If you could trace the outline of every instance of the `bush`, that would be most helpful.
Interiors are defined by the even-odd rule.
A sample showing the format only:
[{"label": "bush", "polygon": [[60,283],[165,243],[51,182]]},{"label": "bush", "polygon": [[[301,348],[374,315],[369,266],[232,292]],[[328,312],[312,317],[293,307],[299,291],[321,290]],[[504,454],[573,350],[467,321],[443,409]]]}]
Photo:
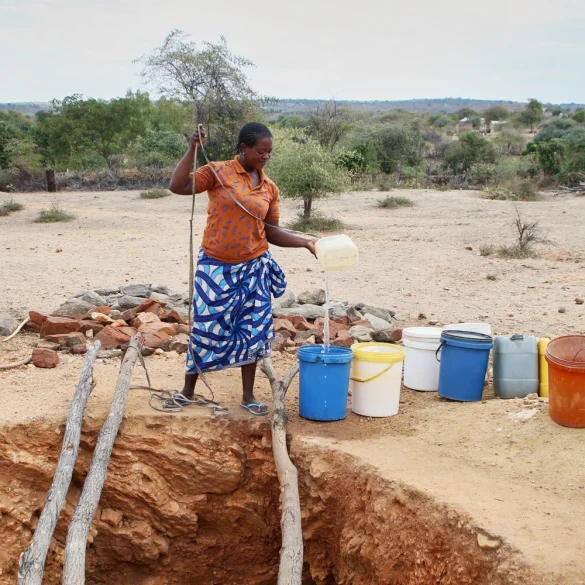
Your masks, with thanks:
[{"label": "bush", "polygon": [[531,179],[518,177],[506,180],[493,187],[487,188],[484,192],[483,198],[494,200],[523,201],[536,201],[540,200],[540,196],[536,191],[534,182]]},{"label": "bush", "polygon": [[11,199],[2,204],[0,207],[2,209],[9,213],[11,212],[15,212],[20,211],[24,209],[24,205],[14,201],[15,200]]},{"label": "bush", "polygon": [[382,173],[376,177],[375,183],[376,187],[379,191],[389,191],[396,187],[396,183],[394,178],[391,174]]},{"label": "bush", "polygon": [[414,202],[410,198],[399,196],[398,197],[392,196],[387,196],[387,197],[378,201],[378,206],[385,209],[395,209],[401,207],[410,207],[414,206]]},{"label": "bush", "polygon": [[185,153],[187,146],[185,138],[180,134],[174,132],[164,131],[154,131],[150,130],[144,137],[141,137],[137,140],[135,149],[136,153],[136,159],[138,166],[148,166],[157,168],[161,168],[174,165]]},{"label": "bush", "polygon": [[484,244],[486,245],[481,245],[479,249],[480,256],[485,257],[491,256],[494,253],[495,249],[493,245],[489,244]]},{"label": "bush", "polygon": [[170,191],[163,189],[156,189],[140,193],[140,198],[145,199],[158,199],[166,197],[171,195]]},{"label": "bush", "polygon": [[53,202],[50,210],[44,210],[39,213],[38,217],[33,221],[36,223],[44,223],[67,222],[74,220],[77,217],[64,211],[60,208],[59,203]]},{"label": "bush", "polygon": [[469,171],[474,164],[479,163],[491,163],[495,162],[495,151],[492,144],[484,137],[475,132],[467,132],[460,135],[459,140],[451,145],[446,154],[444,164],[453,174],[458,175]]},{"label": "bush", "polygon": [[0,206],[0,217],[4,217],[9,215],[10,212],[3,206]]},{"label": "bush", "polygon": [[301,232],[310,236],[313,233],[323,233],[339,231],[347,227],[341,220],[326,217],[318,213],[314,212],[312,216],[307,219],[302,213],[298,215],[297,219],[290,223],[287,227],[292,230]]},{"label": "bush", "polygon": [[526,258],[535,256],[534,244],[545,241],[542,235],[538,222],[524,222],[516,208],[516,218],[514,223],[516,230],[517,240],[513,245],[507,246],[503,246],[498,249],[498,255],[503,258]]}]

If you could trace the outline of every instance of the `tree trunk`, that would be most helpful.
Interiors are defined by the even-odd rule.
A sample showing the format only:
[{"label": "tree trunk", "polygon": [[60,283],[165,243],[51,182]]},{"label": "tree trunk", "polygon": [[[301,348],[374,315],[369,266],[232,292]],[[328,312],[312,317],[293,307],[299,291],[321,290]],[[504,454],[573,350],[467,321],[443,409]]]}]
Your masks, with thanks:
[{"label": "tree trunk", "polygon": [[302,581],[303,557],[303,544],[301,520],[300,500],[298,486],[298,474],[296,468],[289,458],[286,441],[286,422],[285,401],[287,390],[299,369],[298,362],[281,380],[277,377],[270,358],[266,358],[262,362],[261,368],[270,381],[273,395],[272,438],[273,453],[281,491],[281,520],[282,542],[280,553],[280,561],[277,585],[301,585]]},{"label": "tree trunk", "polygon": [[61,510],[66,498],[78,453],[83,416],[88,399],[93,389],[93,369],[97,353],[101,344],[98,339],[87,353],[75,394],[68,413],[61,453],[50,488],[31,543],[21,556],[18,575],[18,585],[41,585],[43,577],[44,568],[49,547]]},{"label": "tree trunk", "polygon": [[74,512],[67,536],[63,577],[62,585],[85,585],[85,560],[88,534],[99,503],[113,446],[123,417],[129,390],[133,368],[140,353],[139,334],[130,341],[124,358],[122,362],[114,396],[109,413],[98,438],[91,463],[79,501]]},{"label": "tree trunk", "polygon": [[313,201],[311,197],[304,197],[303,200],[303,219],[310,219],[311,215],[312,207],[312,203]]},{"label": "tree trunk", "polygon": [[47,184],[47,191],[50,193],[55,193],[57,190],[56,178],[55,174],[55,170],[51,169],[47,169],[45,172]]}]

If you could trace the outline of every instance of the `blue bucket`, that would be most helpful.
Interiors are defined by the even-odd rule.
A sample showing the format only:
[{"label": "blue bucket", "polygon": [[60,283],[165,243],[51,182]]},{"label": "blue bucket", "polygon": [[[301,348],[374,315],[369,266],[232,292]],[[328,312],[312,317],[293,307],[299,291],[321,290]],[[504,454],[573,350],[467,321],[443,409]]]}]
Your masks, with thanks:
[{"label": "blue bucket", "polygon": [[330,347],[326,354],[323,345],[309,345],[300,348],[298,354],[300,365],[299,412],[300,416],[307,419],[319,421],[332,421],[344,419],[346,415],[351,365],[353,358],[352,349],[339,347]]},{"label": "blue bucket", "polygon": [[441,344],[437,352],[437,358],[441,362],[440,367],[438,395],[444,398],[459,401],[481,401],[490,353],[493,343],[491,336],[482,333],[450,330],[446,330],[441,333]]}]

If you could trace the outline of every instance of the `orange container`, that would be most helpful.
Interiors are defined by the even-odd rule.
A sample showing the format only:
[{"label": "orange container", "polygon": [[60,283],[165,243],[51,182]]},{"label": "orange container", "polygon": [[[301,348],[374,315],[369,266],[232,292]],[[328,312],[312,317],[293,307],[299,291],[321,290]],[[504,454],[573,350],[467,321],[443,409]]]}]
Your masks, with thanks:
[{"label": "orange container", "polygon": [[585,335],[573,335],[556,338],[548,344],[545,357],[549,365],[549,413],[552,419],[560,425],[576,428],[585,428]]}]

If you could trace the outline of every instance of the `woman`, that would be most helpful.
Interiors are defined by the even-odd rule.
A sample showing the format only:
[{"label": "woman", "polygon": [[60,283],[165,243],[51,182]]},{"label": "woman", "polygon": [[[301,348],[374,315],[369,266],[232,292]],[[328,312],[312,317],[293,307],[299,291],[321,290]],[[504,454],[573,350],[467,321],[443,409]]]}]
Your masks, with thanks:
[{"label": "woman", "polygon": [[[240,130],[235,159],[200,167],[195,176],[196,193],[207,191],[209,196],[208,217],[195,275],[193,306],[193,324],[188,351],[184,389],[173,398],[180,404],[188,404],[193,397],[198,373],[232,367],[241,367],[243,391],[242,406],[255,415],[267,415],[268,407],[255,399],[253,392],[257,361],[269,355],[273,330],[271,294],[277,298],[284,293],[286,286],[285,276],[268,251],[268,243],[282,247],[306,248],[315,255],[315,240],[298,237],[279,228],[279,190],[263,171],[272,154],[272,135],[267,127],[258,123],[248,123]],[[191,195],[193,191],[192,169],[196,147],[206,141],[205,130],[201,127],[192,136],[189,149],[174,171],[169,190],[180,195]]]}]

